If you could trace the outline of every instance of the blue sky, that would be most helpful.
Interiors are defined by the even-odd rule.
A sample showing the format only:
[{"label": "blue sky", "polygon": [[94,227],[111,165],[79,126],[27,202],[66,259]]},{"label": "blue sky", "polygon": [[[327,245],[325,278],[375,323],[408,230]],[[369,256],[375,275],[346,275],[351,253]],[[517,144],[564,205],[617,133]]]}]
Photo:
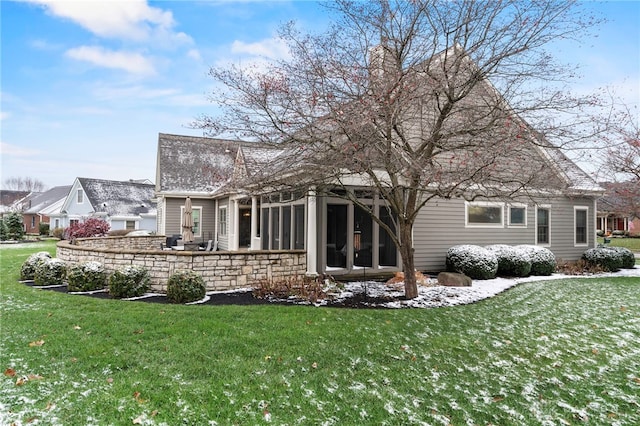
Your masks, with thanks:
[{"label": "blue sky", "polygon": [[[214,82],[206,75],[209,67],[231,62],[250,61],[258,56],[281,57],[287,54],[274,38],[278,25],[293,19],[305,30],[318,30],[328,22],[324,10],[312,1],[72,1],[0,1],[1,31],[1,161],[0,182],[12,177],[33,177],[49,186],[70,185],[77,176],[118,180],[146,178],[155,181],[157,133],[201,135],[201,131],[186,127],[197,115],[215,113],[207,95]],[[609,85],[630,104],[640,104],[640,1],[619,1],[587,4],[611,20],[598,31],[598,36],[579,49],[567,44],[557,46],[558,57],[579,63],[583,68],[583,78],[576,81],[574,89],[587,92]]]}]

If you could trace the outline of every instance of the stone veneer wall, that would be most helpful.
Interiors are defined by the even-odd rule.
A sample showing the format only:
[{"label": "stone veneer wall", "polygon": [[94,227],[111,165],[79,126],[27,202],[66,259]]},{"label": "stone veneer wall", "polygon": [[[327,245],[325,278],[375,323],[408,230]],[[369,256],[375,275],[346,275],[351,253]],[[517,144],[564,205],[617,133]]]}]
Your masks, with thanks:
[{"label": "stone veneer wall", "polygon": [[77,239],[74,245],[67,241],[62,241],[57,244],[57,258],[73,264],[89,261],[97,261],[102,263],[109,273],[129,265],[141,265],[149,271],[151,278],[151,292],[166,293],[167,280],[174,271],[182,269],[192,270],[203,277],[207,291],[229,290],[253,286],[266,279],[277,279],[296,275],[301,276],[306,273],[306,252],[302,250],[280,251],[243,251],[239,252],[219,251],[214,252],[161,250],[159,245],[165,242],[166,236],[140,236],[136,237],[109,237]]}]

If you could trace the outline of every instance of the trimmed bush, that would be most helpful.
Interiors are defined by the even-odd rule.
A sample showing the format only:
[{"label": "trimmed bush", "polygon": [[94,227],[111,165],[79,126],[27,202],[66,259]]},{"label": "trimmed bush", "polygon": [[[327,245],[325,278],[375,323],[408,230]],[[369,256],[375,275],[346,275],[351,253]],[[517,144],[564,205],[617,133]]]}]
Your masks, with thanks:
[{"label": "trimmed bush", "polygon": [[59,227],[52,229],[51,234],[52,236],[59,239],[63,239],[64,237],[64,228],[60,227]]},{"label": "trimmed bush", "polygon": [[203,278],[198,274],[192,271],[186,270],[177,270],[169,277],[167,285],[167,299],[172,303],[188,303],[203,299],[205,295],[206,290]]},{"label": "trimmed bush", "polygon": [[498,268],[498,261],[495,253],[482,247],[473,245],[459,245],[450,248],[447,252],[446,259],[446,266],[448,271],[462,273],[473,279],[490,279],[495,278]]},{"label": "trimmed bush", "polygon": [[90,261],[80,264],[76,264],[69,267],[67,273],[68,291],[73,292],[83,292],[103,289],[107,283],[107,274],[102,263],[94,261]]},{"label": "trimmed bush", "polygon": [[51,259],[51,255],[47,252],[42,251],[30,255],[23,263],[21,267],[20,280],[33,280],[35,276],[36,269],[38,265],[45,262],[46,260]]},{"label": "trimmed bush", "polygon": [[530,274],[532,267],[532,263],[528,252],[520,248],[502,244],[486,246],[485,248],[495,253],[498,261],[498,270],[497,274],[501,276],[518,277],[525,277]]},{"label": "trimmed bush", "polygon": [[623,247],[608,247],[618,252],[622,259],[622,264],[621,268],[626,269],[634,269],[636,261],[634,254],[630,249]]},{"label": "trimmed bush", "polygon": [[82,222],[75,223],[66,229],[66,238],[72,241],[78,238],[101,237],[106,236],[110,228],[110,226],[105,220],[97,218],[89,218]]},{"label": "trimmed bush", "polygon": [[138,297],[144,295],[149,288],[150,278],[148,271],[144,267],[136,265],[129,265],[120,270],[114,272],[109,279],[109,292],[112,297],[117,298],[123,298]]},{"label": "trimmed bush", "polygon": [[533,245],[517,245],[516,248],[523,251],[528,254],[531,261],[531,275],[540,276],[547,276],[553,274],[556,270],[557,264],[555,256],[549,249]]},{"label": "trimmed bush", "polygon": [[[617,250],[619,248],[607,247],[598,247],[587,250],[583,253],[582,258],[584,260],[590,265],[599,266],[605,271],[613,272],[618,270],[623,267],[624,261],[624,256],[622,252]],[[635,258],[634,260],[634,266],[635,264]]]},{"label": "trimmed bush", "polygon": [[43,262],[39,263],[36,268],[34,276],[34,284],[38,286],[53,285],[63,285],[66,277],[66,265],[63,260],[55,258],[48,258]]},{"label": "trimmed bush", "polygon": [[40,222],[39,225],[39,235],[44,236],[49,235],[50,225],[51,224],[47,223]]}]

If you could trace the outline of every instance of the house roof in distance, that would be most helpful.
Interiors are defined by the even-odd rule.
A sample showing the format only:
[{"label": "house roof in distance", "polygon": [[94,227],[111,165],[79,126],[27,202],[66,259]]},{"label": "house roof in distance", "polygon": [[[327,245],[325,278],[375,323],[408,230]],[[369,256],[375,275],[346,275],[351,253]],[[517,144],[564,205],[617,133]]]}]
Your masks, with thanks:
[{"label": "house roof in distance", "polygon": [[24,205],[25,209],[23,213],[32,214],[44,213],[50,206],[66,198],[71,188],[70,184],[65,186],[57,186],[40,193],[35,193],[26,198]]},{"label": "house roof in distance", "polygon": [[77,178],[78,181],[85,193],[95,212],[104,212],[111,216],[137,216],[141,214],[148,214],[153,215],[158,214],[154,200],[154,185],[132,181],[115,181],[99,179],[85,178]]}]

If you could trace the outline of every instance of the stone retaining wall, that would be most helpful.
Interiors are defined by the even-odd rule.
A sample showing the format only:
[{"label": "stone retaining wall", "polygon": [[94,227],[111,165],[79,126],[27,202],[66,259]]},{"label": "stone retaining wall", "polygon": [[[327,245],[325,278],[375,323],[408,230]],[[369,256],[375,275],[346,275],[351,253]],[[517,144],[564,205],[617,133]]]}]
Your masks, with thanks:
[{"label": "stone retaining wall", "polygon": [[296,275],[300,276],[306,274],[306,252],[302,250],[280,251],[244,251],[238,252],[218,251],[214,252],[161,250],[159,245],[166,240],[163,236],[142,236],[138,237],[114,237],[77,239],[74,245],[67,241],[62,241],[57,244],[57,258],[73,264],[89,261],[97,261],[102,263],[109,273],[129,265],[141,265],[151,273],[151,292],[166,293],[166,287],[169,276],[176,270],[185,269],[194,271],[203,277],[207,291],[229,290],[254,286],[263,280],[283,278]]}]

